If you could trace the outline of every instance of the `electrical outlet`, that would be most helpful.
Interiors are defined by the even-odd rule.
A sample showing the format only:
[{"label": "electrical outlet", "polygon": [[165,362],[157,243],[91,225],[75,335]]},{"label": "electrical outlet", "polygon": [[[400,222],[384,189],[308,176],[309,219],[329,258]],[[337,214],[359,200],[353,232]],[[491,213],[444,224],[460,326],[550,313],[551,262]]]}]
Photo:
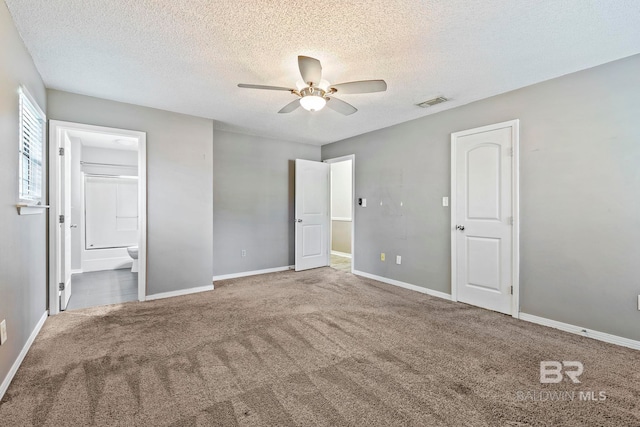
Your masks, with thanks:
[{"label": "electrical outlet", "polygon": [[0,324],[0,345],[3,345],[7,340],[7,334],[6,323],[6,319],[1,321]]},{"label": "electrical outlet", "polygon": [[380,255],[380,259],[381,261],[385,261],[385,253],[381,253]]},{"label": "electrical outlet", "polygon": [[246,250],[243,249],[241,252],[241,256],[244,257],[246,257]]},{"label": "electrical outlet", "polygon": [[399,265],[401,264],[401,256],[399,255],[397,256],[396,257],[396,264]]}]

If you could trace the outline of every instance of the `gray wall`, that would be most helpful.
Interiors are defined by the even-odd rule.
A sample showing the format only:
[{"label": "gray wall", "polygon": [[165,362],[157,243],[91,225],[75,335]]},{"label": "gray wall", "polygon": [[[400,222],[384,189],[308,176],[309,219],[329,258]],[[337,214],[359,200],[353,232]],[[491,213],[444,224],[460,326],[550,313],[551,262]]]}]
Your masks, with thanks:
[{"label": "gray wall", "polygon": [[18,86],[25,85],[40,107],[46,111],[46,95],[43,83],[17,32],[4,2],[0,2],[0,38],[2,45],[0,52],[0,151],[0,228],[0,320],[5,319],[7,323],[8,341],[0,347],[0,384],[4,381],[9,371],[39,320],[46,310],[46,212],[38,215],[18,216],[16,206],[18,199],[18,155],[19,143]]},{"label": "gray wall", "polygon": [[212,140],[213,124],[210,120],[144,107],[121,103],[54,90],[47,90],[47,100],[50,119],[147,132],[147,156],[148,220],[147,224],[148,258],[147,295],[171,291],[209,285],[212,281],[212,178]]},{"label": "gray wall", "polygon": [[[640,255],[640,104],[640,54],[628,58],[569,75],[409,122],[321,147],[324,159],[355,153],[356,197],[367,197],[367,208],[356,207],[355,269],[450,293],[450,210],[441,206],[441,197],[450,194],[450,133],[512,119],[520,119],[521,311],[527,313],[633,339],[640,340],[640,313],[637,309],[640,281],[637,266]],[[404,201],[404,209],[389,210],[378,205],[386,193],[394,200]],[[403,264],[398,266],[391,262],[393,255],[403,255]],[[379,252],[387,252],[387,263],[379,260]]]},{"label": "gray wall", "polygon": [[[213,228],[213,258],[215,275],[220,275],[294,265],[294,162],[296,158],[320,161],[320,147],[247,135],[215,130],[213,142]],[[246,250],[246,257],[241,257],[242,249]]]}]

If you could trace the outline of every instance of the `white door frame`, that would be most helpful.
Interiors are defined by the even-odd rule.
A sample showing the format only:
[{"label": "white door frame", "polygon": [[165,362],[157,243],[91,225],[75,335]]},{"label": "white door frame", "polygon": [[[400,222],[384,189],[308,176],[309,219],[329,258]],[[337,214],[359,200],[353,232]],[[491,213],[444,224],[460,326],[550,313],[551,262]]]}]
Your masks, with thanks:
[{"label": "white door frame", "polygon": [[[354,270],[355,260],[355,188],[355,154],[351,154],[335,158],[323,160],[323,162],[331,164],[332,163],[336,163],[351,160],[352,178],[352,193],[351,226],[351,274]],[[329,257],[331,254],[331,246],[332,242],[331,235],[332,230],[331,213],[331,181],[329,194],[330,208],[329,213],[330,217],[329,238]]]},{"label": "white door frame", "polygon": [[511,128],[511,132],[513,144],[512,167],[512,208],[513,218],[512,241],[512,282],[513,286],[512,303],[512,316],[518,319],[520,310],[519,299],[519,188],[519,119],[508,121],[453,133],[451,135],[451,201],[450,205],[451,219],[450,227],[451,231],[451,297],[453,301],[457,301],[457,262],[456,232],[457,186],[457,172],[456,168],[457,148],[457,142],[458,138],[469,135],[506,128]]},{"label": "white door frame", "polygon": [[64,132],[76,130],[101,133],[138,139],[138,206],[139,212],[138,223],[139,235],[138,242],[139,252],[138,259],[139,263],[138,282],[138,301],[144,301],[146,296],[146,266],[147,244],[147,173],[146,132],[135,131],[54,120],[49,120],[49,127],[49,229],[49,314],[54,315],[60,312],[57,281],[60,256],[58,252],[58,242],[60,238],[60,233],[58,225],[58,217],[60,209],[58,202],[61,187],[60,174],[61,161],[58,151]]}]

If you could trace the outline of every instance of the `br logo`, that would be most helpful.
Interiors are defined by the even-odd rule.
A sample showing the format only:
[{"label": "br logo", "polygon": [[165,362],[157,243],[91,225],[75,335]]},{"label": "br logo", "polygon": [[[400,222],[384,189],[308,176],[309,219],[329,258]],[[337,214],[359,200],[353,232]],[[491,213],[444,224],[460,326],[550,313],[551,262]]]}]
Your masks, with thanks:
[{"label": "br logo", "polygon": [[560,383],[563,378],[563,370],[565,375],[574,383],[580,383],[578,377],[583,373],[584,369],[583,364],[578,361],[540,361],[540,383]]}]

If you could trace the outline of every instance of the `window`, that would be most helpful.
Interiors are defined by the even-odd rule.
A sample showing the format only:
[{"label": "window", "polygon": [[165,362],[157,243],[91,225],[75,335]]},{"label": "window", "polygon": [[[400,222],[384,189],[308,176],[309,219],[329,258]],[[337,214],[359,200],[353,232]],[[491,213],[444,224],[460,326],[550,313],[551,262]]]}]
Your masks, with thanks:
[{"label": "window", "polygon": [[42,163],[43,145],[45,130],[45,115],[26,90],[22,86],[19,91],[19,129],[20,136],[19,159],[19,200],[28,202],[39,203],[42,201]]}]

